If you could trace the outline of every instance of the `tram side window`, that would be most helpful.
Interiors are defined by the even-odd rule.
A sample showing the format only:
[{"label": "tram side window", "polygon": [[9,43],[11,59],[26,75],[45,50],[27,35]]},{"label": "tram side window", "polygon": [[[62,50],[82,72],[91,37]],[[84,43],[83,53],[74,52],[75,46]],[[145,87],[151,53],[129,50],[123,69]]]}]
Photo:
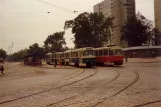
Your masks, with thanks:
[{"label": "tram side window", "polygon": [[111,55],[109,56],[114,55],[113,50],[109,50],[109,55]]},{"label": "tram side window", "polygon": [[69,57],[69,54],[67,53],[65,53],[65,57]]},{"label": "tram side window", "polygon": [[74,52],[72,52],[71,55],[71,57],[74,57]]},{"label": "tram side window", "polygon": [[108,56],[108,50],[104,50],[104,56]]},{"label": "tram side window", "polygon": [[78,52],[76,52],[76,57],[78,57]]},{"label": "tram side window", "polygon": [[99,57],[98,51],[95,51],[97,57],[98,55]]},{"label": "tram side window", "polygon": [[103,56],[103,53],[101,49],[99,52],[99,56]]},{"label": "tram side window", "polygon": [[72,57],[76,57],[76,52],[72,52]]}]

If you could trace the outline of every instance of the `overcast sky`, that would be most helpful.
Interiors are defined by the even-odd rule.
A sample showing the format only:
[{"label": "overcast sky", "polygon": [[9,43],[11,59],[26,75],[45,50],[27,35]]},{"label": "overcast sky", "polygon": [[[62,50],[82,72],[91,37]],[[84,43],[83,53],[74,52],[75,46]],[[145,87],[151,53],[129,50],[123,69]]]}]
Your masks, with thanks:
[{"label": "overcast sky", "polygon": [[[27,48],[31,45],[36,42],[40,44],[40,46],[43,46],[43,42],[47,37],[48,35],[58,31],[63,31],[64,22],[67,20],[73,19],[75,17],[80,13],[85,12],[92,12],[93,10],[93,5],[94,5],[104,0],[42,0],[51,3],[64,8],[67,9],[65,10],[48,5],[38,1],[39,0],[0,0],[0,48],[4,49],[4,50],[8,51],[9,46],[11,46],[12,42],[14,43],[12,51],[12,53],[22,49]],[[136,0],[136,12],[139,11],[144,15],[151,20],[154,20],[154,17],[153,0]],[[66,40],[68,48],[69,47],[73,47],[73,44],[71,40],[72,36],[71,32],[67,31],[65,35]],[[71,12],[66,10],[68,10],[72,10],[71,11],[77,10],[78,11],[77,15]],[[50,14],[46,13],[50,11]]]}]

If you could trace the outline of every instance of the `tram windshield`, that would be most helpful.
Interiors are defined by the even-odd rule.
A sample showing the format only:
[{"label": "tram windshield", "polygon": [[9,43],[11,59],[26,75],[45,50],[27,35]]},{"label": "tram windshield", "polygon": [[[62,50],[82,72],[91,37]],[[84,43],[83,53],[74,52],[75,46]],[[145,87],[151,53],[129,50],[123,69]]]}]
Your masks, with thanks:
[{"label": "tram windshield", "polygon": [[122,55],[122,50],[120,49],[116,49],[118,50],[114,50],[114,55]]},{"label": "tram windshield", "polygon": [[87,50],[83,52],[83,56],[94,56],[95,55],[94,50]]},{"label": "tram windshield", "polygon": [[121,49],[117,49],[115,50],[110,50],[109,54],[112,55],[122,55],[122,50]]}]

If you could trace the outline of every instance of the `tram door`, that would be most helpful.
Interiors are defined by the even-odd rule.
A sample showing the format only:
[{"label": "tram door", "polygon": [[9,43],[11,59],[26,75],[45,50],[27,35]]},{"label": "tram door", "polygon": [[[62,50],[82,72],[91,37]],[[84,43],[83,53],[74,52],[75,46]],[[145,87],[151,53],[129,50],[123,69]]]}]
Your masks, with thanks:
[{"label": "tram door", "polygon": [[83,56],[83,51],[81,51],[83,50],[79,51],[79,63],[83,63],[83,58],[82,60]]}]

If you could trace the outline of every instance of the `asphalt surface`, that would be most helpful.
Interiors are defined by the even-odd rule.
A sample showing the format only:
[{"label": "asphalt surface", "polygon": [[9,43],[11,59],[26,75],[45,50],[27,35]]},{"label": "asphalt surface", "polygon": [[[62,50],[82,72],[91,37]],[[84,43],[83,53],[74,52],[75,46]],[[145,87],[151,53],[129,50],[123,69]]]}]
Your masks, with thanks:
[{"label": "asphalt surface", "polygon": [[5,75],[0,75],[0,107],[161,107],[161,63],[126,63],[120,67],[107,67],[84,68],[64,67],[60,67],[54,68],[53,66],[45,65],[43,67],[39,67],[25,66],[21,64],[17,63],[5,63]]}]

